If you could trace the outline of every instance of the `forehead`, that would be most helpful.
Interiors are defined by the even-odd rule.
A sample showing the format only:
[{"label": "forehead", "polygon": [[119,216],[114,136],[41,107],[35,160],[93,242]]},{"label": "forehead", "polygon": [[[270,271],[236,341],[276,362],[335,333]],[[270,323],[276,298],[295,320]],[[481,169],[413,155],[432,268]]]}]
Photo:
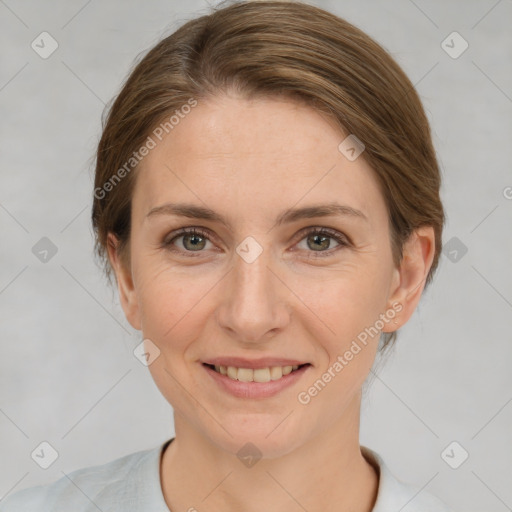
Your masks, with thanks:
[{"label": "forehead", "polygon": [[346,135],[329,119],[308,106],[289,100],[262,98],[251,100],[224,96],[201,102],[168,131],[143,160],[139,168],[133,201],[135,209],[142,215],[160,204],[173,200],[192,202],[228,213],[235,207],[237,216],[270,214],[273,207],[281,210],[299,202],[303,204],[336,201],[367,212],[373,209],[382,214],[385,207],[372,170],[362,157],[350,162],[337,148]]}]

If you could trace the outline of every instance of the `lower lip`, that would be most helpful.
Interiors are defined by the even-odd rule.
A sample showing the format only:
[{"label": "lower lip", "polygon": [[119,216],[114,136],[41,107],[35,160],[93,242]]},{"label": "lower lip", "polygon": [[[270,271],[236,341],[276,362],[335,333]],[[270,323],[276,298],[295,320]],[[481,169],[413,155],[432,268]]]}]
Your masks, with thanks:
[{"label": "lower lip", "polygon": [[232,379],[217,372],[203,363],[202,366],[218,385],[224,390],[236,397],[254,399],[271,397],[277,394],[284,389],[291,386],[299,380],[310,367],[312,365],[306,365],[284,376],[277,380],[263,383],[255,382],[244,382]]}]

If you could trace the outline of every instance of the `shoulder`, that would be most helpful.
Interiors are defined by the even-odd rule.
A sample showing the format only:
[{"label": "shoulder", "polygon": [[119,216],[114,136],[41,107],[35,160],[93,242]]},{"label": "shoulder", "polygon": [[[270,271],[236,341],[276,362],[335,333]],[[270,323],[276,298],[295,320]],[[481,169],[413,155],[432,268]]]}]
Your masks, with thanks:
[{"label": "shoulder", "polygon": [[34,512],[38,511],[67,512],[95,512],[99,510],[122,511],[137,510],[133,508],[134,501],[145,499],[152,500],[161,491],[159,479],[159,456],[161,452],[162,445],[152,449],[135,452],[104,464],[78,469],[49,484],[27,488],[9,495],[0,501],[0,512]]},{"label": "shoulder", "polygon": [[388,512],[391,510],[403,510],[403,512],[453,512],[449,507],[438,498],[427,491],[417,486],[402,481],[395,477],[385,463],[380,455],[367,447],[361,446],[361,450],[365,458],[376,468],[379,473],[379,483],[377,499],[372,512]]}]

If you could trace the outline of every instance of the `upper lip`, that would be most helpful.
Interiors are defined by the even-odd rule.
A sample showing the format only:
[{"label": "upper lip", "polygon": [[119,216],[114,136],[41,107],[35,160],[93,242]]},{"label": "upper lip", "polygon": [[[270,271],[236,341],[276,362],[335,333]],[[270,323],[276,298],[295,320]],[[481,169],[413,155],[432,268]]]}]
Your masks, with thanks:
[{"label": "upper lip", "polygon": [[299,366],[307,363],[306,362],[293,359],[268,357],[257,359],[248,359],[240,357],[215,357],[201,362],[216,366],[230,366],[240,368],[255,369],[279,366]]}]

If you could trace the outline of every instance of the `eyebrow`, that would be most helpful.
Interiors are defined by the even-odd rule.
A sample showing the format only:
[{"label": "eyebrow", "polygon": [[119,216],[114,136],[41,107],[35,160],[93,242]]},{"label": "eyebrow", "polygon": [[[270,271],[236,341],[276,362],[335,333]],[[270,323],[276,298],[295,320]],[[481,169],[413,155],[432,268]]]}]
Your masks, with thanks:
[{"label": "eyebrow", "polygon": [[[329,203],[327,204],[320,204],[297,208],[290,208],[282,212],[276,219],[276,225],[281,225],[308,218],[334,216],[345,216],[362,219],[368,221],[367,216],[361,211],[349,206],[336,203]],[[200,219],[218,222],[228,228],[231,228],[230,223],[220,214],[206,207],[184,203],[167,203],[153,208],[147,213],[146,218],[152,217],[158,215],[171,215],[195,219]]]}]

